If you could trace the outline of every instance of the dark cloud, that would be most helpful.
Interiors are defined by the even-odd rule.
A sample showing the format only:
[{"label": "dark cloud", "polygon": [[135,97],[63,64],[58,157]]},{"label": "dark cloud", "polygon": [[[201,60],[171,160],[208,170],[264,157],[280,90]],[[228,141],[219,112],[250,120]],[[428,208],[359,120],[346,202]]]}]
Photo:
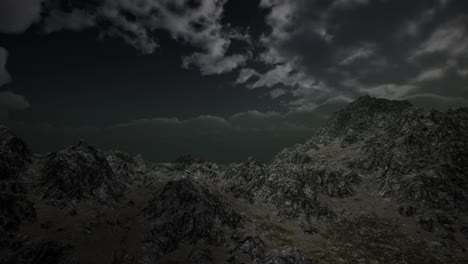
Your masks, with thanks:
[{"label": "dark cloud", "polygon": [[[131,153],[143,152],[150,160],[167,161],[187,152],[216,161],[240,161],[251,155],[265,161],[282,148],[306,140],[330,115],[363,93],[391,99],[407,99],[420,106],[442,109],[468,105],[468,9],[466,1],[445,0],[241,0],[5,0],[0,3],[0,32],[14,35],[23,41],[22,48],[15,48],[20,41],[1,42],[12,54],[7,70],[20,80],[6,86],[16,92],[0,92],[0,116],[28,140],[36,151],[45,152],[66,146],[78,138],[84,138],[105,149],[119,147]],[[7,51],[0,47],[0,86],[11,80],[6,68]],[[38,111],[19,111],[30,107],[23,94],[33,102]],[[30,40],[41,40],[43,44],[28,48],[24,48]],[[34,23],[38,24],[23,35],[17,35]]]},{"label": "dark cloud", "polygon": [[426,98],[432,102],[437,98],[444,98],[440,108],[446,108],[452,101],[456,107],[467,99],[466,59],[468,46],[467,16],[468,6],[460,1],[423,0],[407,1],[400,0],[392,1],[379,0],[375,1],[359,0],[310,1],[300,0],[262,0],[260,6],[269,10],[266,20],[272,31],[261,39],[265,49],[257,58],[271,68],[261,71],[257,70],[255,75],[261,76],[254,80],[245,77],[256,68],[241,72],[238,82],[245,82],[247,87],[269,87],[276,90],[281,89],[282,95],[286,92],[292,96],[287,104],[294,109],[301,109],[313,107],[328,98],[341,98],[352,99],[363,94],[367,94],[394,99],[413,99],[422,102]]},{"label": "dark cloud", "polygon": [[[162,31],[167,33],[174,39],[182,43],[186,43],[199,50],[190,55],[184,56],[182,66],[186,69],[192,65],[198,67],[203,75],[219,74],[231,71],[244,64],[248,58],[248,54],[244,52],[240,54],[227,54],[233,40],[249,41],[249,36],[222,23],[222,17],[227,0],[205,0],[197,1],[175,0],[150,0],[134,1],[130,0],[108,1],[92,1],[88,4],[84,4],[80,1],[72,1],[52,0],[47,7],[48,12],[44,19],[44,29],[47,33],[66,29],[73,30],[81,30],[86,28],[95,27],[99,28],[101,36],[118,37],[145,54],[153,53],[160,45],[156,36],[156,31]],[[67,3],[66,8],[62,7]]]},{"label": "dark cloud", "polygon": [[42,0],[2,0],[0,3],[0,32],[5,33],[20,33],[25,31],[32,24],[39,21],[40,17],[41,7]]}]

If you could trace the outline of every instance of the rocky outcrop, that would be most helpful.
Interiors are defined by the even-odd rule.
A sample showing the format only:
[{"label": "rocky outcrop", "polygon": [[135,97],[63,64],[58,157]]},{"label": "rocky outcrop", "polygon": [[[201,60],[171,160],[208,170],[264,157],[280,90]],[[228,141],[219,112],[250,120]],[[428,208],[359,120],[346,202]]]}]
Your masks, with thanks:
[{"label": "rocky outcrop", "polygon": [[199,164],[204,162],[203,160],[195,158],[190,155],[187,154],[179,157],[171,163],[176,170],[183,171],[190,167],[191,165],[195,164]]},{"label": "rocky outcrop", "polygon": [[228,241],[229,237],[229,232],[243,226],[243,219],[235,210],[231,208],[228,202],[215,192],[186,178],[171,181],[155,193],[149,203],[148,207],[144,209],[144,222],[146,228],[144,242],[144,248],[145,254],[144,263],[154,263],[163,255],[173,251],[182,245],[190,245],[198,243],[202,241],[210,245],[217,246],[225,245]]},{"label": "rocky outcrop", "polygon": [[387,126],[394,121],[400,118],[402,114],[407,110],[413,108],[412,104],[407,101],[395,101],[384,99],[373,98],[368,96],[362,96],[351,103],[343,109],[333,114],[327,123],[323,128],[319,129],[309,142],[313,143],[316,145],[323,145],[338,142],[344,146],[356,143],[360,141],[365,140]]},{"label": "rocky outcrop", "polygon": [[[363,96],[332,116],[326,126],[320,129],[307,143],[282,151],[274,160],[274,164],[300,165],[306,167],[325,166],[334,170],[338,168],[351,176],[357,170],[363,172],[376,184],[381,195],[393,199],[401,204],[399,211],[402,215],[409,216],[417,215],[423,217],[424,224],[428,218],[437,225],[437,215],[444,214],[454,221],[468,211],[468,195],[466,191],[468,186],[468,108],[463,108],[444,112],[413,107],[409,102],[380,99]],[[331,190],[340,196],[344,194],[351,195],[353,191],[347,191],[350,186],[333,183]]]},{"label": "rocky outcrop", "polygon": [[361,160],[363,167],[373,172],[380,183],[380,191],[382,195],[395,198],[401,202],[415,207],[415,211],[427,209],[436,209],[449,211],[454,213],[459,211],[464,212],[468,211],[468,195],[466,191],[468,187],[468,109],[461,109],[444,113],[438,111],[414,108],[406,112],[397,120],[365,142],[361,156]]},{"label": "rocky outcrop", "polygon": [[20,176],[27,168],[31,162],[31,155],[29,150],[25,143],[19,138],[14,135],[10,129],[0,125],[0,247],[7,247],[11,243],[15,233],[19,230],[20,226],[23,222],[33,222],[36,218],[36,212],[32,202],[28,200],[23,182]]},{"label": "rocky outcrop", "polygon": [[118,181],[128,184],[131,184],[141,180],[141,176],[146,172],[146,165],[144,160],[141,155],[135,156],[137,157],[132,157],[126,153],[119,151],[107,151],[105,154],[107,160]]},{"label": "rocky outcrop", "polygon": [[266,246],[264,242],[258,237],[246,237],[238,242],[238,243],[230,252],[231,256],[228,260],[229,263],[236,264],[262,263],[266,258]]},{"label": "rocky outcrop", "polygon": [[123,183],[119,181],[108,162],[103,153],[94,147],[82,141],[63,150],[52,153],[45,158],[45,162],[40,172],[40,184],[43,199],[65,202],[71,201],[94,200],[104,203],[111,203],[121,196],[124,188]]},{"label": "rocky outcrop", "polygon": [[220,184],[222,180],[222,177],[224,173],[224,169],[219,165],[215,163],[209,162],[202,162],[200,163],[194,163],[187,167],[184,173],[184,176],[201,183],[210,184]]},{"label": "rocky outcrop", "polygon": [[323,167],[309,167],[278,165],[266,166],[251,159],[239,165],[233,165],[226,170],[225,178],[222,185],[224,190],[233,193],[235,197],[241,197],[253,203],[264,204],[274,209],[282,219],[297,219],[302,215],[307,221],[311,218],[319,219],[326,222],[334,221],[340,213],[319,198],[319,194],[324,194],[333,197],[347,197],[353,194],[353,185],[359,184],[359,177],[355,172]]},{"label": "rocky outcrop", "polygon": [[26,167],[31,161],[31,155],[29,150],[27,146],[24,141],[19,138],[15,136],[11,130],[4,126],[0,126],[0,180],[16,180],[19,178],[19,174],[24,171]]},{"label": "rocky outcrop", "polygon": [[267,247],[265,243],[258,237],[247,237],[236,246],[231,252],[231,256],[228,260],[229,263],[236,264],[255,264],[259,263],[266,264],[312,264],[316,263],[303,255],[298,249],[290,247],[286,248],[279,253],[273,254],[267,252]]}]

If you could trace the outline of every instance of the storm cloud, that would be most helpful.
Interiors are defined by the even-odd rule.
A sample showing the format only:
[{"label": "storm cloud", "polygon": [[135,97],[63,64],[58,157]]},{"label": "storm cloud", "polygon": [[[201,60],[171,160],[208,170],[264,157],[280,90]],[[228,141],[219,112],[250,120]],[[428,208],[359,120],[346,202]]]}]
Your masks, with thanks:
[{"label": "storm cloud", "polygon": [[[453,107],[458,106],[467,99],[468,81],[466,74],[468,38],[466,13],[468,9],[461,1],[367,1],[363,0],[349,1],[262,0],[260,6],[270,11],[266,20],[272,31],[261,38],[265,50],[259,54],[258,60],[270,66],[270,70],[262,71],[260,79],[246,84],[247,87],[265,87],[278,88],[299,99],[292,99],[289,104],[292,109],[309,104],[313,105],[327,98],[338,96],[353,98],[363,94],[369,94],[385,98],[414,100],[417,105],[428,105],[428,102],[434,103],[434,98],[442,99],[432,107],[446,109],[449,101],[454,101]],[[244,80],[242,73],[238,79]]]}]

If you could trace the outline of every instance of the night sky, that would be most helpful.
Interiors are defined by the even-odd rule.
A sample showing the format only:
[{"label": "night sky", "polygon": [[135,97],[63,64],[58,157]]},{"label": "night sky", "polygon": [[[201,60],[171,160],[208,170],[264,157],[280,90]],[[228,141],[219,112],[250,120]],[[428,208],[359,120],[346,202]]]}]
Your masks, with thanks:
[{"label": "night sky", "polygon": [[166,162],[186,153],[217,162],[239,162],[250,156],[262,161],[269,161],[282,148],[306,141],[326,121],[327,117],[361,95],[410,101],[417,106],[446,110],[453,107],[468,106],[468,1],[460,0],[162,0],[0,0],[0,122],[10,127],[29,144],[33,152],[44,153],[66,147],[81,138],[103,149],[118,149],[134,154],[142,153],[149,161]]}]

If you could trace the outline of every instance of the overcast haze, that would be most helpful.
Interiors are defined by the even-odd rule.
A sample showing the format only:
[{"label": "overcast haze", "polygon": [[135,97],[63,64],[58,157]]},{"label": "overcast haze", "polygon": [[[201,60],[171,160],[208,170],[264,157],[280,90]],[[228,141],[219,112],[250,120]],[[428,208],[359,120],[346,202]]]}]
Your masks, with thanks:
[{"label": "overcast haze", "polygon": [[307,140],[316,128],[322,125],[330,114],[362,95],[410,101],[417,106],[441,109],[468,106],[468,2],[464,0],[260,0],[0,0],[0,120],[23,137],[34,151],[42,153],[62,148],[81,138],[103,149],[119,149],[134,154],[140,153],[151,161],[169,161],[184,153],[219,162],[240,161],[252,156],[265,162],[283,148]]}]

